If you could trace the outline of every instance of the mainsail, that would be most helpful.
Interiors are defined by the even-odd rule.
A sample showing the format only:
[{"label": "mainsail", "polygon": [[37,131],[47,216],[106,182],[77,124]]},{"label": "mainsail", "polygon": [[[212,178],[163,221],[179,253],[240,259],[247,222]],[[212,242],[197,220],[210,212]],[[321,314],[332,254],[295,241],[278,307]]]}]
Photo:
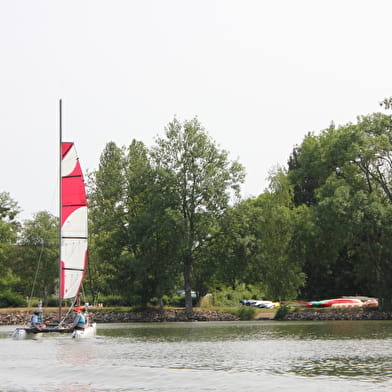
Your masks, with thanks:
[{"label": "mainsail", "polygon": [[82,172],[74,144],[69,142],[61,142],[61,164],[60,205],[60,239],[61,243],[60,248],[60,299],[74,298],[78,294],[84,275],[87,264],[87,238],[88,234],[87,213],[87,201],[83,176]]}]

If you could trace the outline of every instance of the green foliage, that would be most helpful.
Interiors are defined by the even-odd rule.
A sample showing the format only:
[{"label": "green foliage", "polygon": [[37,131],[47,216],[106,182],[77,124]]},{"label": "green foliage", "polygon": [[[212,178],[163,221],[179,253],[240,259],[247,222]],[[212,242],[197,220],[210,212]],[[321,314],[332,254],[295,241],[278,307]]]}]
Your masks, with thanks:
[{"label": "green foliage", "polygon": [[100,303],[102,303],[105,307],[108,306],[112,307],[113,306],[131,306],[132,304],[126,299],[123,298],[125,297],[118,295],[110,295],[106,296],[102,296],[98,299],[100,299]]},{"label": "green foliage", "polygon": [[201,256],[204,247],[208,241],[217,219],[227,207],[232,191],[238,193],[240,184],[244,178],[244,169],[238,162],[230,162],[226,151],[218,149],[216,145],[210,138],[198,120],[194,119],[181,123],[176,119],[168,124],[164,138],[157,138],[156,145],[151,154],[154,167],[161,169],[161,173],[165,174],[160,180],[161,188],[163,192],[169,191],[177,196],[177,204],[171,208],[181,220],[180,225],[182,230],[178,238],[181,248],[181,259],[183,266],[184,287],[186,294],[186,310],[189,315],[192,311],[191,288],[201,292],[206,288],[193,287],[192,277],[194,268],[197,263],[203,264],[207,260]]},{"label": "green foliage", "polygon": [[24,298],[19,294],[10,291],[6,291],[2,293],[0,293],[0,308],[17,307],[21,307],[26,306],[26,302]]},{"label": "green foliage", "polygon": [[391,296],[389,288],[392,281],[390,262],[392,256],[388,238],[391,228],[391,222],[388,217],[391,206],[392,136],[392,117],[377,113],[370,116],[359,117],[357,124],[350,124],[336,128],[332,126],[318,136],[308,135],[301,146],[295,149],[290,160],[288,176],[294,187],[296,206],[301,206],[294,229],[290,250],[290,258],[304,261],[303,270],[307,277],[307,283],[302,292],[303,298],[312,299],[359,294],[377,296],[381,299]]},{"label": "green foliage", "polygon": [[[302,264],[301,260],[289,259],[289,250],[293,233],[295,218],[295,211],[288,206],[280,204],[276,193],[272,193],[267,192],[257,198],[255,202],[262,212],[263,219],[260,219],[257,226],[259,242],[259,260],[258,267],[263,273],[263,279],[266,289],[266,294],[273,300],[291,299],[296,298],[299,288],[304,284],[304,277],[302,273]],[[288,192],[289,188],[284,191]]]},{"label": "green foliage", "polygon": [[218,289],[211,291],[211,299],[212,306],[237,306],[241,300],[248,299],[260,299],[264,298],[264,291],[262,287],[242,284],[240,284],[234,289],[231,287],[227,287],[223,286]]},{"label": "green foliage", "polygon": [[[57,297],[51,296],[46,299],[46,302],[44,302],[44,306],[51,307],[58,307],[59,305],[59,298]],[[34,306],[38,305],[37,304],[36,302]]]},{"label": "green foliage", "polygon": [[253,320],[255,316],[256,313],[256,309],[254,307],[242,306],[236,312],[236,316],[240,318],[242,320]]},{"label": "green foliage", "polygon": [[0,278],[0,293],[8,291],[15,284],[20,280],[14,273],[12,269],[12,262],[15,258],[15,244],[17,239],[17,235],[21,225],[15,220],[19,212],[19,208],[17,204],[10,196],[8,192],[0,192],[0,269],[1,273]]},{"label": "green foliage", "polygon": [[152,167],[147,149],[143,143],[133,140],[127,151],[125,148],[119,149],[112,143],[108,144],[102,156],[99,170],[90,178],[91,182],[90,190],[91,194],[90,215],[91,220],[92,246],[89,280],[101,295],[120,295],[129,303],[145,306],[154,297],[159,298],[171,291],[178,280],[180,266],[178,253],[180,244],[178,240],[182,227],[172,207],[176,205],[176,200],[170,186],[170,175]]},{"label": "green foliage", "polygon": [[208,275],[204,280],[210,282],[210,287],[226,285],[232,287],[233,290],[238,290],[238,284],[245,283],[258,283],[262,278],[262,271],[257,269],[256,265],[258,258],[258,249],[257,226],[258,221],[262,219],[260,210],[251,199],[236,204],[235,206],[227,208],[218,220],[216,229],[212,232],[203,255],[205,262],[202,266],[207,265],[204,269]]},{"label": "green foliage", "polygon": [[[238,196],[239,187],[244,178],[244,170],[238,162],[230,162],[226,151],[219,149],[196,118],[180,123],[176,118],[166,127],[164,136],[157,138],[155,146],[150,149],[134,139],[127,148],[109,142],[102,153],[98,170],[89,176],[90,232],[90,256],[85,288],[92,301],[117,306],[164,304],[183,306],[190,312],[195,304],[191,297],[191,290],[196,291],[199,300],[207,293],[212,293],[210,306],[237,306],[240,299],[259,299],[282,300],[300,297],[308,300],[347,295],[364,295],[378,297],[383,309],[392,309],[392,173],[392,117],[378,113],[359,117],[357,123],[337,127],[333,124],[318,135],[311,133],[293,150],[286,169],[277,167],[270,171],[268,188],[257,197],[228,203],[232,196]],[[16,221],[19,207],[4,191],[0,197],[0,293],[29,295],[38,259],[42,264],[37,276],[37,295],[50,301],[57,280],[57,220],[44,211],[22,226]],[[179,288],[185,288],[186,297],[171,296]],[[390,98],[383,103],[390,106]]]},{"label": "green foliage", "polygon": [[126,156],[124,148],[118,148],[114,142],[109,142],[101,155],[98,170],[90,174],[88,181],[89,215],[90,220],[89,224],[90,240],[89,270],[87,276],[86,286],[90,288],[94,297],[98,297],[101,294],[107,295],[112,293],[113,288],[117,285],[116,277],[119,273],[117,269],[117,263],[126,244],[127,240],[126,234],[125,205],[126,196],[125,175]]},{"label": "green foliage", "polygon": [[[167,297],[165,305],[169,306],[178,307],[185,307],[185,295],[176,295],[172,296],[169,296]],[[195,306],[197,305],[198,299],[194,297],[192,297],[192,305]]]},{"label": "green foliage", "polygon": [[50,295],[54,294],[56,289],[55,284],[58,274],[58,235],[58,219],[48,212],[44,211],[35,214],[31,220],[26,220],[23,226],[16,251],[16,256],[11,263],[13,272],[21,279],[14,288],[24,296],[34,296],[42,298],[45,303]]},{"label": "green foliage", "polygon": [[[20,209],[17,202],[11,198],[10,194],[7,192],[0,192],[0,219],[2,222],[6,222],[12,224],[17,227],[19,225],[16,220],[16,218],[20,211]],[[2,237],[3,241],[4,237]]]},{"label": "green foliage", "polygon": [[289,305],[282,303],[275,314],[274,320],[280,320],[284,319],[286,315],[290,312],[290,308]]}]

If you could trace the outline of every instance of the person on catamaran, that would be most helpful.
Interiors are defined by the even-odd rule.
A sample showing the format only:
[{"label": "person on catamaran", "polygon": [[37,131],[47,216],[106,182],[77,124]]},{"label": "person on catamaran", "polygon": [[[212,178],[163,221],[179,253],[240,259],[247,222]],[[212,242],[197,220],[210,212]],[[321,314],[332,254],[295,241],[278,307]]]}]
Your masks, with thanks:
[{"label": "person on catamaran", "polygon": [[39,318],[39,314],[40,314],[38,310],[35,310],[30,319],[30,327],[32,328],[41,329],[42,327],[42,325]]},{"label": "person on catamaran", "polygon": [[84,330],[86,324],[84,315],[81,312],[82,308],[80,307],[76,307],[74,310],[75,314],[73,318],[72,324],[71,324],[70,328],[73,330]]},{"label": "person on catamaran", "polygon": [[86,305],[85,306],[81,308],[82,315],[84,316],[85,322],[85,327],[89,326],[89,317],[88,312],[87,308],[88,309]]},{"label": "person on catamaran", "polygon": [[38,311],[37,319],[38,317],[38,321],[37,323],[39,327],[45,327],[45,326],[43,322],[43,313],[42,306],[41,308],[37,308],[36,311],[37,313]]}]

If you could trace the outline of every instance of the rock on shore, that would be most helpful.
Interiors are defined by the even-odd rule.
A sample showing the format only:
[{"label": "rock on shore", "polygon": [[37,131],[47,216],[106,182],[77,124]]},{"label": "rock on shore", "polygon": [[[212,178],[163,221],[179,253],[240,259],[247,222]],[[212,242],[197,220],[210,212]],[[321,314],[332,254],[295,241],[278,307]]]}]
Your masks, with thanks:
[{"label": "rock on shore", "polygon": [[392,320],[392,312],[382,312],[378,310],[370,308],[359,307],[357,308],[342,308],[338,309],[334,308],[322,309],[309,309],[288,313],[282,320],[297,321],[317,321],[340,320]]},{"label": "rock on shore", "polygon": [[[195,310],[192,317],[188,318],[183,309],[169,309],[161,312],[159,311],[151,310],[136,312],[97,311],[91,310],[89,313],[90,320],[99,323],[112,323],[135,322],[152,322],[207,321],[234,321],[239,320],[239,318],[231,314],[214,311],[199,310]],[[0,325],[22,325],[27,323],[31,315],[29,312],[10,312],[5,314],[0,314]],[[44,323],[58,323],[58,313],[44,313]],[[65,322],[71,322],[72,316],[71,314]]]}]

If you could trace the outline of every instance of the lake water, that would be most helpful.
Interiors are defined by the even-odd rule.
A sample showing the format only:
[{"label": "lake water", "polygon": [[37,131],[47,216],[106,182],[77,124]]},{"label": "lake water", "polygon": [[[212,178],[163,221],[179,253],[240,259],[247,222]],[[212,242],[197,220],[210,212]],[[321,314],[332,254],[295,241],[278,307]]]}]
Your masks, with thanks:
[{"label": "lake water", "polygon": [[217,322],[142,324],[102,324],[98,326],[98,336],[91,340],[72,340],[69,336],[45,337],[36,341],[29,340],[15,341],[9,338],[14,326],[0,326],[0,392],[101,392],[150,391],[169,392],[218,391],[242,392],[279,391],[332,392],[346,391],[392,391],[392,322],[369,321],[319,322],[292,322],[258,321],[254,322]]}]

